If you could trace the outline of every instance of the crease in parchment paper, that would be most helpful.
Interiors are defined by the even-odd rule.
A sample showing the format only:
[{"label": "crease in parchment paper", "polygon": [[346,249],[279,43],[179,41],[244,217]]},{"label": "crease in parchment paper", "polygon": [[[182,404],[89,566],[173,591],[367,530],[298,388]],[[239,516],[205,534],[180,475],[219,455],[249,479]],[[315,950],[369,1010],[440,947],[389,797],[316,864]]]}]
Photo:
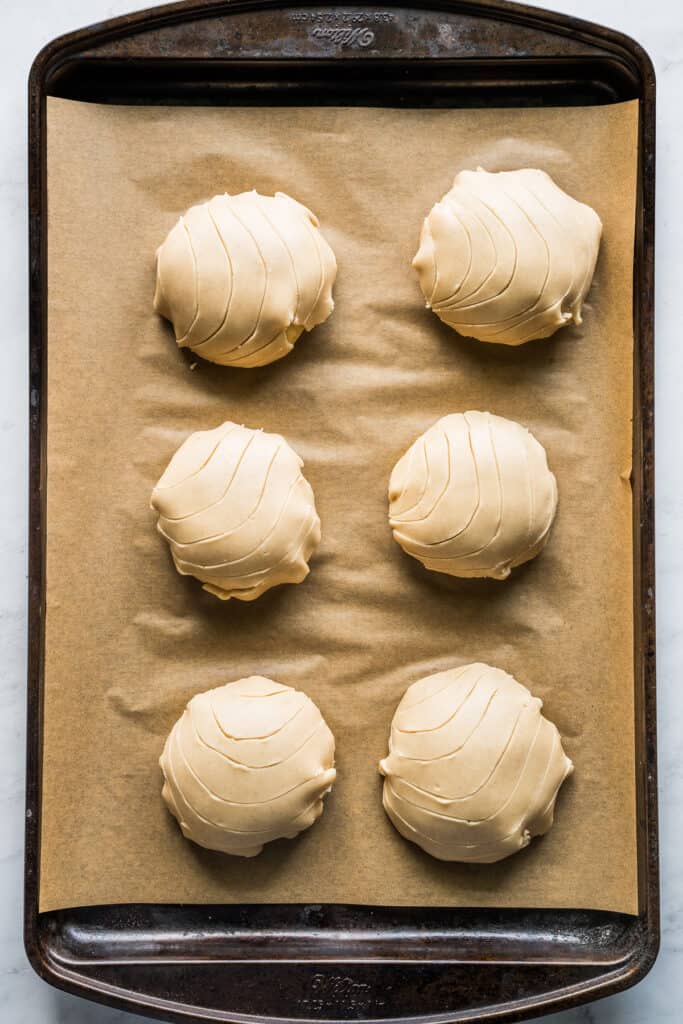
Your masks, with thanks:
[{"label": "crease in parchment paper", "polygon": [[[47,593],[40,908],[131,902],[322,902],[429,906],[568,907],[637,912],[633,678],[631,492],[623,471],[631,464],[633,234],[635,215],[637,104],[562,109],[450,110],[119,107],[48,98],[48,269]],[[405,688],[420,676],[478,659],[502,667],[540,696],[577,768],[560,792],[553,829],[523,852],[493,867],[439,863],[399,836],[383,813],[377,763],[386,753],[390,719]],[[605,224],[602,248],[582,324],[514,350],[461,338],[426,310],[411,263],[423,218],[460,169],[480,166],[493,170],[540,166],[574,197],[594,206]],[[154,251],[185,208],[217,192],[288,192],[315,212],[339,262],[335,313],[278,363],[252,371],[215,367],[177,348],[170,325],[153,314]],[[338,778],[319,823],[294,841],[279,841],[252,862],[207,852],[186,841],[160,799],[159,755],[166,734],[192,694],[255,672],[303,689],[317,702],[336,736]],[[250,604],[218,601],[175,570],[148,506],[151,490],[178,445],[191,431],[214,427],[227,419],[283,434],[303,458],[322,522],[323,538],[305,583],[277,588]],[[559,486],[559,510],[547,549],[505,581],[459,580],[426,571],[394,544],[387,522],[386,488],[393,464],[415,438],[444,413],[486,409],[525,424],[544,445]]]}]

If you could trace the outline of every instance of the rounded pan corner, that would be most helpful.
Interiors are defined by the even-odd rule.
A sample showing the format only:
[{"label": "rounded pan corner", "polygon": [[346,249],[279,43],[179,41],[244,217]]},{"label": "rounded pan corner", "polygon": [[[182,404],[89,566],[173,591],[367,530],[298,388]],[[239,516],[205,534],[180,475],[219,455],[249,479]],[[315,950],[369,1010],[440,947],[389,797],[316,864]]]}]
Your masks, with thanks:
[{"label": "rounded pan corner", "polygon": [[659,955],[661,943],[661,936],[658,921],[650,923],[646,933],[646,940],[639,954],[634,957],[630,968],[625,973],[622,984],[614,988],[613,992],[624,991],[635,986],[645,979],[654,966]]},{"label": "rounded pan corner", "polygon": [[618,40],[621,46],[630,53],[639,67],[643,84],[649,86],[653,91],[656,87],[656,72],[654,64],[648,51],[632,37],[626,34],[610,30]]},{"label": "rounded pan corner", "polygon": [[86,49],[89,45],[94,44],[101,35],[103,30],[107,30],[126,18],[118,18],[107,22],[100,26],[94,25],[75,30],[56,37],[45,44],[34,57],[29,70],[27,82],[30,96],[34,97],[41,94],[45,91],[51,71],[69,55],[79,50]]},{"label": "rounded pan corner", "polygon": [[41,941],[39,931],[38,916],[35,912],[30,914],[26,912],[23,936],[24,951],[30,966],[40,980],[54,988],[82,998],[135,1012],[137,1006],[121,997],[102,998],[97,989],[91,986],[86,978],[76,974],[73,978],[66,977],[53,960]]},{"label": "rounded pan corner", "polygon": [[223,8],[235,9],[241,6],[240,2],[233,3],[229,0],[174,0],[156,7],[141,9],[101,22],[91,24],[56,37],[48,42],[38,51],[31,64],[27,80],[30,96],[34,97],[43,93],[48,85],[51,73],[67,58],[77,56],[79,52],[96,48],[99,43],[127,35],[133,35],[169,21],[183,20],[185,16],[207,16]]},{"label": "rounded pan corner", "polygon": [[660,948],[660,931],[657,921],[651,921],[648,917],[643,944],[615,971],[605,975],[598,976],[579,988],[552,996],[544,1006],[533,1011],[533,1016],[575,1008],[629,990],[644,980],[655,964]]},{"label": "rounded pan corner", "polygon": [[[523,999],[515,1003],[488,1007],[475,1019],[481,1024],[512,1024],[517,1021],[532,1020],[551,1014],[569,1011],[629,990],[641,982],[651,970],[658,956],[660,945],[659,929],[649,931],[646,946],[632,957],[620,968],[607,974],[598,975],[586,982],[542,994],[533,1000]],[[449,1021],[439,1018],[438,1024],[464,1024],[466,1018],[458,1017]],[[428,1018],[428,1024],[437,1024],[436,1018]]]},{"label": "rounded pan corner", "polygon": [[[472,13],[485,13],[492,17],[502,17],[509,21],[527,23],[539,29],[561,34],[579,35],[586,41],[598,47],[608,46],[627,56],[633,66],[637,68],[644,93],[655,90],[656,74],[653,62],[648,52],[637,40],[622,31],[544,7],[532,7],[524,3],[518,3],[512,0],[449,0],[443,5],[458,10],[470,9]],[[429,7],[429,0],[424,4]]]},{"label": "rounded pan corner", "polygon": [[24,934],[24,949],[30,965],[38,977],[53,988],[71,995],[117,1010],[165,1021],[182,1019],[201,1020],[206,1018],[196,1017],[196,1007],[179,1005],[169,1012],[147,1001],[143,992],[135,992],[95,983],[88,977],[79,973],[62,969],[47,955],[43,953],[40,941],[32,927],[26,927]]}]

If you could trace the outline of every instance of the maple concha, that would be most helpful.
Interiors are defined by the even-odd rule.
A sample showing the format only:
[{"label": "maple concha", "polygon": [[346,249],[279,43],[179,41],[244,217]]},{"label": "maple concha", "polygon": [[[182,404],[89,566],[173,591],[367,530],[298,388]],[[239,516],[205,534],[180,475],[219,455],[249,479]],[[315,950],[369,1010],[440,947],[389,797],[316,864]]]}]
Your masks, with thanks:
[{"label": "maple concha", "polygon": [[572,762],[564,753],[559,732],[541,713],[543,703],[505,671],[478,662],[430,675],[409,686],[392,720],[388,755],[379,765],[384,779],[383,800],[385,811],[400,834],[440,860],[485,863],[494,863],[526,847],[533,837],[547,832],[553,824],[555,802],[561,784],[573,770]]},{"label": "maple concha", "polygon": [[172,322],[178,346],[191,348],[198,356],[215,363],[244,368],[266,365],[288,354],[303,331],[308,331],[328,318],[334,307],[332,291],[337,269],[334,254],[319,228],[318,220],[311,211],[281,191],[270,197],[251,191],[233,195],[218,195],[206,202],[191,207],[178,221],[156,253],[155,311]]},{"label": "maple concha", "polygon": [[309,573],[308,560],[320,541],[321,532],[312,489],[302,473],[303,462],[282,436],[228,422],[212,430],[195,432],[186,439],[174,455],[152,493],[151,506],[158,514],[157,529],[168,542],[176,569],[181,575],[190,575],[202,582],[204,589],[223,600],[234,598],[249,602],[278,584],[301,582]]},{"label": "maple concha", "polygon": [[250,676],[194,696],[169,734],[159,762],[164,776],[162,795],[169,810],[175,816],[185,837],[206,848],[249,858],[260,853],[266,843],[281,838],[292,838],[312,825],[323,812],[323,799],[335,782],[334,738],[316,704],[306,694],[262,676]]},{"label": "maple concha", "polygon": [[459,172],[450,191],[433,207],[423,224],[418,251],[413,261],[427,305],[441,320],[462,335],[483,341],[511,345],[548,337],[568,322],[582,323],[581,309],[594,274],[602,231],[601,220],[592,208],[568,196],[543,170],[527,169],[490,173],[481,168]]},{"label": "maple concha", "polygon": [[444,416],[417,439],[395,465],[389,484],[389,520],[395,541],[409,554],[430,570],[458,577],[508,578],[511,569],[535,557],[547,542],[557,507],[557,487],[554,475],[549,469],[545,450],[529,431],[517,422],[486,412],[470,411]]}]

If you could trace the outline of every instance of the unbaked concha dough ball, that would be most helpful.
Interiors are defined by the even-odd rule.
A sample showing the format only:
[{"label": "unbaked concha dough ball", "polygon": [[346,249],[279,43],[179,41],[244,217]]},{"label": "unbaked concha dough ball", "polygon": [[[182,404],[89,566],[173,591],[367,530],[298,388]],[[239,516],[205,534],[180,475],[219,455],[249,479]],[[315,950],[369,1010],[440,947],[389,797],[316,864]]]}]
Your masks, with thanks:
[{"label": "unbaked concha dough ball", "polygon": [[450,191],[435,205],[424,221],[418,251],[413,261],[428,308],[460,334],[489,342],[514,345],[549,336],[571,320],[580,325],[582,304],[592,282],[603,225],[593,209],[564,193],[543,170],[530,169],[492,173],[480,169],[459,172]]},{"label": "unbaked concha dough ball", "polygon": [[312,825],[323,812],[323,800],[335,780],[334,757],[335,739],[316,705],[303,693],[263,677],[255,675],[194,696],[168,736],[160,760],[164,781],[162,796],[186,838],[206,848],[244,857],[259,855],[264,844],[279,838],[292,838]]},{"label": "unbaked concha dough ball", "polygon": [[545,546],[557,507],[556,479],[548,467],[545,450],[527,429],[515,422],[486,412],[471,411],[444,416],[416,440],[395,466],[389,482],[389,519],[394,538],[404,551],[420,561],[427,569],[459,577],[491,577],[504,580],[513,568],[533,558]]},{"label": "unbaked concha dough ball", "polygon": [[227,422],[214,429],[192,433],[178,449],[153,491],[150,506],[159,513],[157,528],[168,542],[177,571],[200,579],[205,589],[221,599],[253,600],[276,584],[301,582],[309,573],[308,560],[322,537],[311,486],[301,473],[303,462],[281,436]]},{"label": "unbaked concha dough ball", "polygon": [[322,234],[314,213],[282,192],[269,197],[252,191],[234,195],[223,194],[190,208],[175,225],[157,252],[154,310],[172,322],[178,344],[215,363],[239,367],[263,366],[287,355],[304,329],[309,330],[326,320],[333,310],[332,290],[337,270],[334,254]]},{"label": "unbaked concha dough ball", "polygon": [[477,663],[427,676],[411,685],[403,696],[392,721],[388,756],[380,762],[380,773],[384,775],[383,808],[400,834],[439,860],[487,863],[498,861],[527,846],[532,837],[547,832],[552,826],[555,802],[561,784],[574,768],[564,753],[558,729],[541,714],[542,702],[503,670]]}]

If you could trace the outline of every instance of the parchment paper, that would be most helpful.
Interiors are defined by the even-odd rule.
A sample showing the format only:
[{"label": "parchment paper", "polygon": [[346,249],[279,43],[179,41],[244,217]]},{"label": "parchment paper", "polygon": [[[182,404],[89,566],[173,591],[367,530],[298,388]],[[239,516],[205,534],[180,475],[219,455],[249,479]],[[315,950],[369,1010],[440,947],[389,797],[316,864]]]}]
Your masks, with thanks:
[{"label": "parchment paper", "polygon": [[[48,108],[49,286],[47,607],[41,909],[113,902],[343,902],[373,904],[568,907],[637,912],[634,777],[631,494],[632,280],[637,105],[547,110],[214,109],[109,107],[50,99]],[[577,768],[558,799],[556,823],[549,835],[497,867],[440,864],[398,836],[382,812],[377,761],[385,753],[390,718],[406,686],[423,675],[475,659],[502,666],[543,698]],[[411,264],[422,219],[459,169],[479,166],[494,170],[539,165],[572,195],[595,206],[604,223],[604,240],[583,326],[515,350],[461,339],[425,309]],[[215,193],[250,189],[287,191],[316,211],[339,262],[335,313],[280,362],[258,371],[196,365],[177,349],[169,325],[152,314],[153,252],[184,208]],[[303,689],[319,704],[338,740],[338,780],[320,822],[296,841],[280,841],[250,862],[203,851],[185,840],[161,802],[158,757],[166,734],[193,693],[251,673],[261,673]],[[252,604],[222,603],[176,573],[148,506],[150,491],[177,446],[193,430],[215,426],[228,418],[284,434],[304,459],[323,525],[323,540],[304,584],[278,588]],[[386,520],[386,489],[391,466],[417,435],[445,412],[486,409],[525,423],[545,446],[561,492],[558,517],[546,552],[505,581],[456,581],[424,570],[394,544]]]}]

